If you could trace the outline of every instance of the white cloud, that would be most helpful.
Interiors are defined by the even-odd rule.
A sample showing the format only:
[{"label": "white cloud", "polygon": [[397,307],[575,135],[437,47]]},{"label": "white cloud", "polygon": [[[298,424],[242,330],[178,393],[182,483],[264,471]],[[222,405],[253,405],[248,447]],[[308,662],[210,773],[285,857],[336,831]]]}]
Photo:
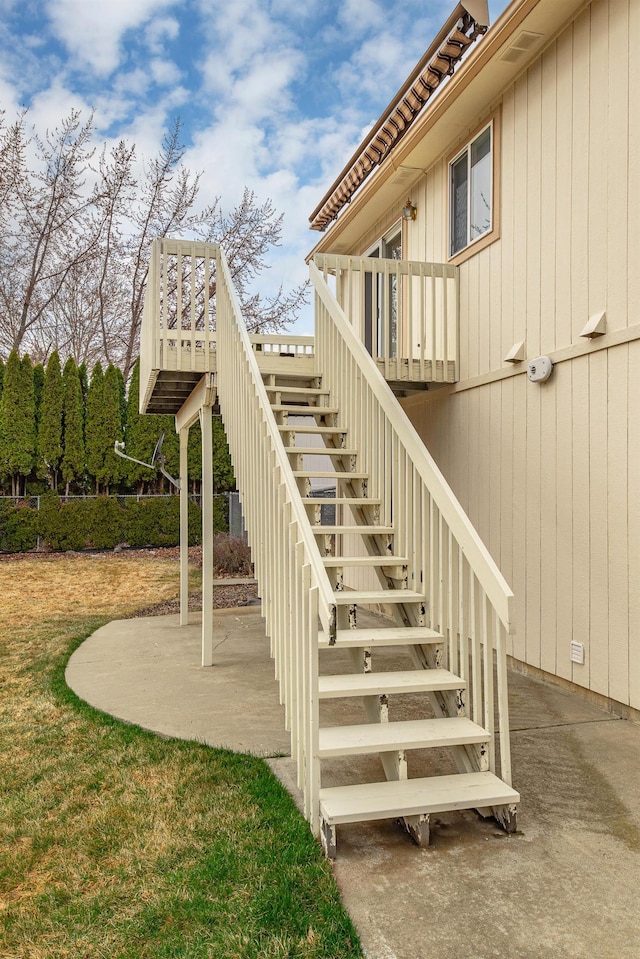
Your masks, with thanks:
[{"label": "white cloud", "polygon": [[163,55],[165,48],[165,42],[168,40],[175,40],[179,35],[180,29],[180,25],[177,19],[173,17],[161,17],[153,20],[147,26],[144,32],[144,37],[146,45],[151,53],[157,55]]},{"label": "white cloud", "polygon": [[388,8],[383,9],[376,0],[343,0],[338,13],[338,20],[342,28],[346,28],[354,35],[370,32],[372,28],[383,28],[389,21],[389,15]]},{"label": "white cloud", "polygon": [[181,72],[175,64],[170,60],[157,57],[151,60],[148,66],[148,69],[153,80],[158,86],[177,86],[181,78]]},{"label": "white cloud", "polygon": [[[136,142],[138,161],[156,155],[169,124],[178,111],[184,115],[185,164],[194,172],[202,170],[200,205],[219,195],[226,210],[238,203],[245,186],[255,191],[259,203],[270,197],[277,211],[285,214],[282,247],[272,253],[273,266],[261,283],[268,293],[306,279],[305,257],[318,238],[309,228],[308,216],[451,11],[452,0],[402,0],[390,5],[378,0],[109,0],[42,0],[41,28],[37,33],[28,17],[16,37],[11,35],[18,0],[0,0],[8,15],[0,20],[0,102],[10,111],[35,91],[31,119],[42,130],[59,122],[73,105],[87,113],[93,104],[99,138],[109,135],[109,144],[123,136]],[[49,24],[65,54],[47,31]],[[491,6],[504,6],[507,0],[492,0]]]},{"label": "white cloud", "polygon": [[121,59],[121,41],[126,31],[144,26],[151,17],[165,8],[175,5],[176,0],[111,0],[107,3],[84,0],[49,0],[48,12],[54,33],[78,63],[87,65],[99,76],[109,76],[118,66]]},{"label": "white cloud", "polygon": [[61,78],[56,78],[52,84],[33,98],[28,115],[28,122],[43,134],[47,129],[51,130],[57,126],[74,110],[81,111],[83,121],[88,120],[91,110],[91,106],[78,91],[67,88]]}]

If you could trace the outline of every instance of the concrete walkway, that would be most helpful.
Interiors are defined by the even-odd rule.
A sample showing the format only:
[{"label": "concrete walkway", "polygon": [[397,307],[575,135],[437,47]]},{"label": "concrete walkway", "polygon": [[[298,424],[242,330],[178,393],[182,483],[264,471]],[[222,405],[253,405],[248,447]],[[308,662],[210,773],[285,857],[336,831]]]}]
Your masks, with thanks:
[{"label": "concrete walkway", "polygon": [[[431,847],[419,850],[392,821],[339,827],[335,875],[369,959],[597,959],[638,959],[640,955],[640,727],[607,714],[570,693],[512,673],[510,690],[514,784],[521,794],[518,835],[509,837],[471,811],[432,817]],[[200,624],[180,628],[176,616],[119,621],[101,628],[74,653],[67,668],[67,682],[84,700],[111,714],[160,733],[261,755],[297,799],[294,771],[262,619],[256,606],[216,612],[214,623],[215,666],[200,668]]]}]

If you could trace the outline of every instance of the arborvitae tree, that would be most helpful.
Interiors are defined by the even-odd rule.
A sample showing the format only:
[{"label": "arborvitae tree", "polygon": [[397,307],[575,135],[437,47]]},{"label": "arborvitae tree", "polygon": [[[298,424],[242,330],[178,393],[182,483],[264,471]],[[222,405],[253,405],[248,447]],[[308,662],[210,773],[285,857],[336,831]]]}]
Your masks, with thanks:
[{"label": "arborvitae tree", "polygon": [[120,419],[123,431],[124,431],[126,423],[127,407],[126,384],[122,370],[120,368],[116,368],[116,372],[118,383],[118,389],[120,413]]},{"label": "arborvitae tree", "polygon": [[114,442],[122,440],[123,435],[118,370],[110,363],[105,373],[103,385],[103,400],[101,430],[103,449],[102,469],[98,475],[99,480],[104,484],[108,495],[109,487],[118,483],[123,472],[120,465],[124,461],[114,452]]},{"label": "arborvitae tree", "polygon": [[[175,432],[174,417],[170,415],[139,415],[139,358],[134,365],[129,386],[126,417],[125,438],[127,454],[136,459],[149,463],[161,433],[165,434],[162,451],[165,458],[165,470],[177,479],[179,471],[179,441]],[[162,484],[157,470],[151,470],[132,462],[126,462],[127,481],[136,485],[138,493],[142,494],[150,484]]]},{"label": "arborvitae tree", "polygon": [[45,370],[42,363],[37,363],[33,368],[33,382],[35,409],[36,431],[38,428],[40,420],[43,394],[45,375]]},{"label": "arborvitae tree", "polygon": [[48,478],[51,488],[57,491],[59,469],[63,454],[62,437],[63,404],[64,398],[62,376],[58,352],[54,351],[50,357],[46,368],[38,428],[38,475],[42,478]]},{"label": "arborvitae tree", "polygon": [[189,430],[188,455],[188,472],[192,487],[192,491],[195,495],[199,490],[199,483],[202,477],[202,437],[200,423],[197,421]]},{"label": "arborvitae tree", "polygon": [[[173,415],[166,415],[158,418],[162,424],[165,434],[162,451],[165,459],[165,469],[174,479],[179,479],[180,463],[179,436],[175,429],[175,419]],[[177,493],[177,489],[169,484],[170,487],[169,492]],[[162,479],[162,488],[164,488],[164,476]]]},{"label": "arborvitae tree", "polygon": [[42,405],[45,371],[43,364],[39,363],[32,365],[29,358],[29,364],[31,367],[33,379],[34,402],[35,414],[35,447],[34,462],[30,478],[37,481],[42,479],[41,472],[39,468],[38,439],[40,418],[42,409]]},{"label": "arborvitae tree", "polygon": [[104,376],[101,364],[98,360],[93,369],[86,396],[85,440],[87,469],[89,476],[95,481],[95,491],[99,494],[100,478],[102,474],[104,460],[104,441],[102,435],[102,417],[104,382]]},{"label": "arborvitae tree", "polygon": [[232,464],[222,420],[217,416],[213,416],[213,478],[214,492],[223,492],[235,489],[235,482]]},{"label": "arborvitae tree", "polygon": [[24,494],[27,494],[27,479],[33,473],[36,464],[37,442],[36,404],[34,374],[34,368],[30,356],[26,353],[21,360],[21,387],[23,398],[23,411],[26,427],[26,451],[30,460],[30,469],[25,464],[24,481]]},{"label": "arborvitae tree", "polygon": [[83,413],[83,427],[85,431],[85,438],[86,436],[86,423],[87,403],[89,384],[89,377],[86,364],[84,361],[77,367],[81,386]]},{"label": "arborvitae tree", "polygon": [[4,371],[5,367],[4,363],[1,357],[0,358],[0,397],[1,397],[3,386]]},{"label": "arborvitae tree", "polygon": [[35,408],[32,363],[27,354],[21,362],[15,349],[9,356],[5,370],[2,397],[0,403],[0,466],[2,473],[10,478],[12,495],[16,496],[21,495],[21,477],[24,482],[23,491],[26,492],[26,479],[33,469],[35,454]]},{"label": "arborvitae tree", "polygon": [[[128,455],[143,462],[150,463],[153,452],[161,431],[156,422],[157,416],[141,416],[139,412],[139,372],[140,362],[138,357],[133,368],[129,385],[126,416],[125,433],[125,447]],[[152,483],[156,478],[156,471],[132,462],[126,462],[127,478],[129,483],[135,484],[139,494],[143,493],[145,484]]]},{"label": "arborvitae tree", "polygon": [[64,451],[61,465],[62,475],[66,485],[65,492],[68,496],[71,483],[80,483],[83,477],[85,462],[85,451],[83,425],[83,404],[81,383],[77,367],[74,360],[70,356],[65,365],[63,375],[63,390],[64,394],[63,409],[63,445]]}]

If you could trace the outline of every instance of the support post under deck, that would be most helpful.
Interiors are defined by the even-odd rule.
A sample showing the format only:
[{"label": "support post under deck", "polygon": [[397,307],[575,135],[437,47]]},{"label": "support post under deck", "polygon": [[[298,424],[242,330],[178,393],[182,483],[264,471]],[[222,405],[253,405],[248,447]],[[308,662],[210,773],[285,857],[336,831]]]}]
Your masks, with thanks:
[{"label": "support post under deck", "polygon": [[202,575],[202,666],[213,666],[213,465],[212,406],[208,405],[200,408],[200,417],[202,436],[202,537],[203,554]]},{"label": "support post under deck", "polygon": [[179,431],[180,457],[180,626],[188,625],[189,570],[188,565],[189,556],[188,552],[189,540],[188,517],[188,450],[189,428],[188,426]]}]

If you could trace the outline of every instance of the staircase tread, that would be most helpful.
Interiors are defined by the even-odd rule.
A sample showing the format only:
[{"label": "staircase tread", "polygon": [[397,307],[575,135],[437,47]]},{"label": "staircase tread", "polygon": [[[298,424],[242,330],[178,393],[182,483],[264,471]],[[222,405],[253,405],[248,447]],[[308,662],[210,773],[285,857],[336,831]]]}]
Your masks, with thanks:
[{"label": "staircase tread", "polygon": [[318,416],[336,414],[340,411],[338,407],[331,407],[291,404],[272,404],[271,407],[274,412],[287,412],[293,415],[300,416]]},{"label": "staircase tread", "polygon": [[355,456],[359,453],[356,449],[350,448],[314,447],[290,446],[284,446],[287,453],[295,453],[305,455],[317,455],[321,456],[325,455],[334,456]]},{"label": "staircase tread", "polygon": [[363,755],[379,752],[421,748],[430,748],[469,744],[486,744],[491,737],[489,732],[466,717],[441,718],[327,727],[319,728],[319,751],[322,758],[350,755]]},{"label": "staircase tread", "polygon": [[305,394],[317,396],[320,395],[327,395],[330,393],[327,389],[297,386],[272,386],[265,384],[265,388],[267,392],[278,392],[286,394]]},{"label": "staircase tread", "polygon": [[408,557],[387,554],[385,555],[349,556],[331,556],[322,558],[325,566],[333,567],[348,566],[400,566],[408,564]]},{"label": "staircase tread", "polygon": [[351,479],[356,480],[368,479],[369,473],[362,473],[343,471],[337,471],[317,470],[309,468],[307,469],[293,471],[294,477],[299,478],[312,477],[329,479],[334,478],[337,480],[342,481]]},{"label": "staircase tread", "polygon": [[334,675],[324,675],[319,677],[319,693],[321,698],[338,698],[343,696],[384,694],[394,692],[416,692],[461,689],[466,687],[466,681],[444,668],[401,670],[382,672],[353,673]]},{"label": "staircase tread", "polygon": [[[281,390],[292,387],[292,380],[295,384],[294,389],[315,389],[307,385],[298,387],[298,381],[304,381],[308,382],[313,380],[317,381],[318,377],[307,369],[296,369],[296,362],[287,362],[287,367],[286,371],[282,370],[276,373],[266,374],[286,381],[280,384],[267,384],[265,378],[263,377],[265,389],[270,390]],[[274,352],[271,356],[274,358],[280,358],[283,354]],[[320,392],[328,393],[329,391],[325,389]],[[308,355],[305,359],[309,359]],[[298,357],[304,359],[306,357]]]},{"label": "staircase tread", "polygon": [[319,645],[324,648],[349,648],[403,645],[438,644],[444,642],[444,635],[429,627],[394,627],[345,629],[337,630],[335,644],[330,647],[327,634],[323,631],[319,632]]},{"label": "staircase tread", "polygon": [[355,534],[366,535],[389,534],[394,532],[394,528],[374,525],[355,525],[347,526],[321,525],[316,525],[312,527],[313,532],[318,535],[325,534]]},{"label": "staircase tread", "polygon": [[345,505],[354,505],[358,506],[362,505],[379,506],[381,502],[379,499],[364,497],[337,497],[305,496],[301,498],[305,504],[318,505],[326,504]]},{"label": "staircase tread", "polygon": [[381,589],[377,590],[335,590],[334,595],[335,600],[338,605],[344,605],[374,603],[399,603],[424,602],[426,597],[423,593],[407,589]]},{"label": "staircase tread", "polygon": [[323,426],[300,424],[288,424],[284,425],[279,425],[278,428],[281,432],[306,433],[324,435],[339,434],[345,434],[349,431],[345,427]]},{"label": "staircase tread", "polygon": [[322,818],[333,824],[392,818],[452,810],[516,804],[520,799],[520,795],[491,772],[477,772],[434,777],[320,788],[320,807]]}]

